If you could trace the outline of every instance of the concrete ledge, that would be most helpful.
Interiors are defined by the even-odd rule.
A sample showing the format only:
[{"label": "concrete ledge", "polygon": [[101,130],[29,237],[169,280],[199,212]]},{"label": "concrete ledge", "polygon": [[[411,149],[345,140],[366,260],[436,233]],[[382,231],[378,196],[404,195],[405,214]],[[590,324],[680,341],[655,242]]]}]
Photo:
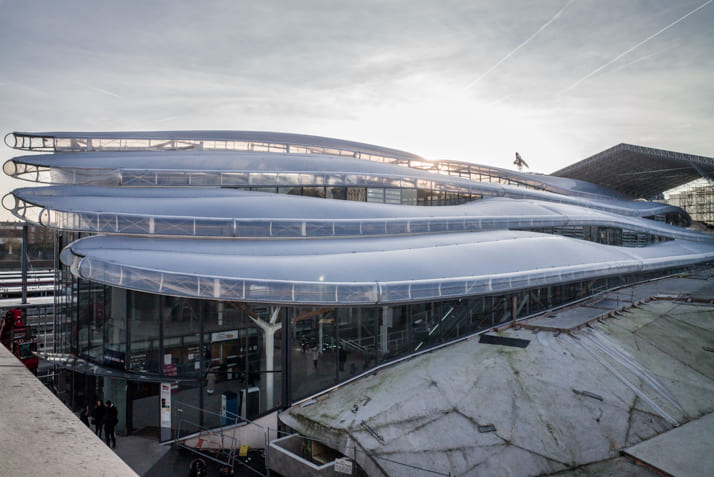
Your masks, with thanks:
[{"label": "concrete ledge", "polygon": [[97,476],[137,476],[135,472],[108,447],[3,346],[0,347],[0,401],[2,408],[0,415],[0,452],[2,462],[0,474],[17,476],[52,475],[58,477]]},{"label": "concrete ledge", "polygon": [[[295,477],[337,477],[345,474],[340,474],[335,471],[335,462],[331,455],[326,459],[330,460],[321,465],[316,464],[300,456],[302,449],[304,438],[298,434],[294,434],[274,440],[270,444],[270,452],[269,465],[270,469],[284,475],[289,475]],[[314,446],[320,444],[313,440],[313,454],[315,454]],[[324,448],[333,452],[331,449]]]}]

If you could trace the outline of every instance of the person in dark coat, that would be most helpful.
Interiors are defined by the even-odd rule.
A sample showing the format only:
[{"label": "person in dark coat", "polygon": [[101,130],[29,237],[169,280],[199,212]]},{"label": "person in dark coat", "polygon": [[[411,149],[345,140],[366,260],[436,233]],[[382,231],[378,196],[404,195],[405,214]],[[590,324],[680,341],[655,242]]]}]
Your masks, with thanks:
[{"label": "person in dark coat", "polygon": [[340,345],[338,348],[338,353],[339,369],[340,371],[344,371],[345,364],[347,356],[346,350]]},{"label": "person in dark coat", "polygon": [[83,407],[79,417],[81,421],[91,429],[89,421],[89,414],[87,406]]},{"label": "person in dark coat", "polygon": [[116,447],[115,427],[118,422],[118,413],[117,409],[111,401],[107,400],[105,404],[106,405],[103,422],[104,426],[105,438],[107,445],[109,446],[111,441],[111,447]]},{"label": "person in dark coat", "polygon": [[105,409],[104,405],[101,400],[97,400],[94,408],[91,412],[92,421],[95,427],[95,431],[97,435],[101,438],[102,434],[104,413],[105,413]]}]

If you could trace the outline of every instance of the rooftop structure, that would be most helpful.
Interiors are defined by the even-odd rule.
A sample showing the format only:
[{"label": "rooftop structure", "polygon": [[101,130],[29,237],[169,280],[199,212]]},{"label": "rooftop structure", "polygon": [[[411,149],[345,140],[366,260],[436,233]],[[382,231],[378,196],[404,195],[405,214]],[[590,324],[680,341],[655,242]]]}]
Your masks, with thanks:
[{"label": "rooftop structure", "polygon": [[611,189],[633,199],[644,198],[656,198],[666,191],[701,178],[714,179],[714,158],[681,153],[622,143],[557,171],[552,174],[559,177],[583,180]]}]

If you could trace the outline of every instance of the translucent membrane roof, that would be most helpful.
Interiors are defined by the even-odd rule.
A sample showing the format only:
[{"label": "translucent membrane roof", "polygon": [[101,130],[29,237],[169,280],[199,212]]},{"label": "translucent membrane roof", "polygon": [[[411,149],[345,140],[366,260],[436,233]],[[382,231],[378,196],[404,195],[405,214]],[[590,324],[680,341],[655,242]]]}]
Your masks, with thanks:
[{"label": "translucent membrane roof", "polygon": [[398,235],[507,229],[519,229],[592,225],[617,228],[669,238],[711,242],[712,236],[644,219],[628,217],[578,206],[537,201],[494,198],[453,206],[427,207],[331,200],[229,189],[205,188],[134,188],[83,186],[50,186],[52,187],[18,189],[4,198],[3,205],[20,219],[62,230],[116,234],[256,238],[305,238]]},{"label": "translucent membrane roof", "polygon": [[[320,154],[343,157],[353,157],[358,159],[407,167],[444,175],[463,177],[474,180],[509,184],[515,186],[566,194],[570,191],[576,190],[581,194],[589,196],[612,196],[617,194],[600,186],[574,179],[566,180],[545,176],[538,176],[487,166],[448,160],[431,161],[407,152],[351,141],[313,136],[283,133],[243,131],[137,131],[133,132],[44,132],[38,133],[14,132],[5,136],[6,145],[16,149],[30,151],[61,152],[80,152],[84,153],[122,151],[236,151],[267,152],[287,154]],[[38,167],[22,172],[27,175],[41,171]]]},{"label": "translucent membrane roof", "polygon": [[13,132],[5,136],[5,144],[16,149],[31,151],[63,152],[120,151],[137,151],[219,150],[299,153],[315,153],[366,158],[371,155],[382,162],[393,160],[425,160],[416,155],[393,149],[351,141],[315,136],[285,133],[258,131],[135,131],[133,132]]},{"label": "translucent membrane roof", "polygon": [[441,190],[468,191],[475,182],[465,179],[443,176],[423,171],[351,158],[316,155],[294,154],[290,155],[261,152],[201,152],[189,151],[152,153],[140,152],[116,153],[72,153],[57,155],[20,156],[6,162],[3,171],[11,177],[45,183],[90,184],[133,186],[218,186],[222,187],[279,186],[358,186],[416,188]]},{"label": "translucent membrane roof", "polygon": [[255,302],[306,304],[361,305],[434,300],[503,292],[613,275],[648,271],[697,263],[714,258],[714,245],[674,241],[636,249],[624,249],[563,237],[512,231],[352,239],[261,241],[194,240],[96,236],[82,239],[68,246],[62,253],[62,262],[71,266],[74,274],[86,279],[119,287],[169,295]]},{"label": "translucent membrane roof", "polygon": [[199,186],[230,187],[283,187],[308,186],[372,187],[443,191],[468,195],[503,196],[579,205],[629,216],[651,216],[681,210],[668,204],[621,200],[614,196],[595,196],[581,192],[584,187],[578,182],[560,179],[560,187],[575,187],[568,194],[523,188],[516,185],[484,182],[461,177],[443,176],[425,171],[349,158],[299,154],[289,155],[272,153],[183,151],[179,152],[164,151],[151,153],[143,152],[72,153],[51,155],[20,156],[6,162],[4,168],[5,174],[21,179],[50,183],[177,187]]},{"label": "translucent membrane roof", "polygon": [[[278,133],[211,131],[80,133],[14,133],[4,138],[12,148],[55,153],[21,156],[4,163],[5,174],[22,179],[66,185],[19,189],[3,197],[3,205],[20,219],[63,230],[110,235],[87,237],[71,244],[61,254],[75,275],[109,285],[167,295],[269,303],[367,305],[424,301],[504,292],[613,275],[673,268],[713,260],[714,243],[709,236],[641,217],[679,220],[682,210],[665,204],[624,200],[614,192],[574,179],[537,176],[453,161],[429,161],[407,152],[336,139]],[[588,225],[588,238],[608,243],[634,244],[640,248],[627,248],[546,234],[556,228],[579,227],[582,238]],[[422,200],[422,205],[478,199],[461,205],[415,206],[418,197],[429,198],[432,193],[438,200]],[[297,196],[317,191],[328,197],[352,198],[341,200]],[[625,232],[645,235],[633,239]]]}]

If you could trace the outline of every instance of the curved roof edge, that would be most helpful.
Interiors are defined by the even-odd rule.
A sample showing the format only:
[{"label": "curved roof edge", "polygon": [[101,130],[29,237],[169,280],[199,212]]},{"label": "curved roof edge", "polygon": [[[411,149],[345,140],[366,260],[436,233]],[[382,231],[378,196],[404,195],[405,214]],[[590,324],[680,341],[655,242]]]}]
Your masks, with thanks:
[{"label": "curved roof edge", "polygon": [[[449,276],[447,271],[434,269],[438,265],[421,263],[423,259],[436,253],[438,263],[445,263],[444,254],[459,254],[463,260],[473,249],[473,244],[444,246],[441,250],[429,246],[424,250],[361,251],[324,253],[319,272],[304,270],[297,279],[263,278],[257,266],[270,268],[287,263],[298,263],[294,268],[315,260],[313,255],[296,255],[286,263],[285,256],[231,257],[231,263],[216,263],[200,251],[190,261],[184,253],[185,263],[177,264],[173,254],[162,250],[162,257],[146,250],[142,258],[137,258],[138,249],[132,249],[131,264],[122,252],[115,253],[103,247],[103,237],[89,237],[69,245],[62,251],[61,259],[77,277],[108,285],[150,293],[194,298],[280,304],[346,306],[357,305],[372,305],[439,300],[506,293],[526,289],[611,276],[675,268],[714,260],[714,247],[701,244],[679,244],[641,249],[607,250],[595,244],[562,238],[536,238],[537,234],[510,233],[493,235],[484,242],[481,258],[471,256],[463,262],[482,261],[489,255],[492,260],[495,251],[507,255],[513,253],[511,237],[532,237],[534,247],[545,246],[554,253],[557,248],[558,260],[551,265],[552,254],[544,253],[530,263],[506,264],[505,268],[489,270],[487,266],[477,274]],[[351,269],[357,261],[370,262],[377,259],[387,264],[388,269],[375,274],[370,266],[368,272]],[[344,277],[345,268],[349,268],[356,281],[330,280],[330,276]],[[226,269],[240,270],[241,276],[225,276]],[[490,267],[503,267],[503,261],[492,261]],[[399,263],[414,265],[399,271]],[[202,270],[195,269],[198,258],[202,261]],[[462,266],[460,270],[474,269]],[[255,272],[251,278],[251,266]]]},{"label": "curved roof edge", "polygon": [[[2,205],[19,219],[54,229],[81,232],[152,236],[204,237],[248,239],[325,238],[384,236],[509,229],[579,226],[609,227],[668,238],[710,243],[714,241],[711,235],[641,218],[627,218],[618,214],[592,210],[580,206],[543,202],[531,200],[524,203],[506,198],[494,198],[452,206],[426,207],[342,201],[335,202],[317,198],[216,189],[208,189],[217,197],[198,200],[191,190],[80,187],[50,186],[51,187],[18,189],[2,198]],[[152,192],[159,205],[152,203]],[[245,210],[253,212],[249,217],[244,214]]]},{"label": "curved roof edge", "polygon": [[[227,143],[237,142],[268,146],[274,144],[278,146],[297,146],[327,148],[336,151],[345,150],[409,160],[425,160],[418,155],[395,149],[359,142],[319,136],[279,132],[215,130],[180,130],[178,131],[133,131],[111,132],[23,132],[15,131],[5,136],[5,143],[11,148],[30,151],[83,151],[102,150],[106,151],[117,150],[153,149],[160,150],[192,149],[201,150],[208,145],[202,142],[212,142]],[[146,142],[145,146],[131,143],[133,140]],[[228,147],[209,147],[213,149],[224,149]],[[7,142],[12,135],[13,143]]]}]

